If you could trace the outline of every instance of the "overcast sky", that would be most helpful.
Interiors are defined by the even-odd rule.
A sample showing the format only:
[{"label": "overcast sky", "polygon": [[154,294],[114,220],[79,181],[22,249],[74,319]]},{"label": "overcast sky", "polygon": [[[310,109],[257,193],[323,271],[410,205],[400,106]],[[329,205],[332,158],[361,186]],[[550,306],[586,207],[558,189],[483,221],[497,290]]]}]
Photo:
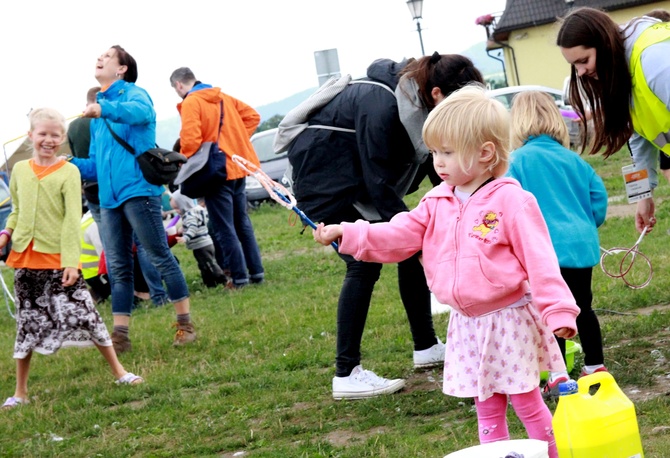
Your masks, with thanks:
[{"label": "overcast sky", "polygon": [[[110,2],[75,0],[5,0],[0,5],[0,15],[3,19],[0,29],[0,86],[3,90],[0,106],[0,141],[4,144],[28,131],[26,115],[32,107],[53,106],[69,118],[82,112],[86,91],[97,84],[93,74],[97,57],[114,44],[122,45],[138,62],[139,76],[137,84],[147,90],[153,99],[159,120],[175,116],[178,98],[169,84],[169,74],[178,67],[189,66],[201,81],[221,87],[223,91],[253,106],[262,106],[317,85],[314,52],[334,48],[338,51],[341,72],[361,77],[370,62],[382,56],[396,60],[420,56],[421,50],[416,25],[404,0],[202,0],[198,1],[150,0],[117,0]],[[426,53],[458,53],[485,39],[485,29],[475,24],[477,16],[503,11],[506,0],[425,0],[423,5],[422,34]]]}]

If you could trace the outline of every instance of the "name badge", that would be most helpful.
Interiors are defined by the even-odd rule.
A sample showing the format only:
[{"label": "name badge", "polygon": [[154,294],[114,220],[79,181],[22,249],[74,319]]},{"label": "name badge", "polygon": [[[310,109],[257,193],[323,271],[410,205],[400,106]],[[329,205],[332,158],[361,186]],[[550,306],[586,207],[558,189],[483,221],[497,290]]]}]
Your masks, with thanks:
[{"label": "name badge", "polygon": [[641,169],[634,164],[632,164],[622,167],[622,171],[628,200],[628,203],[635,203],[641,200],[652,197],[651,189],[649,179],[647,168]]}]

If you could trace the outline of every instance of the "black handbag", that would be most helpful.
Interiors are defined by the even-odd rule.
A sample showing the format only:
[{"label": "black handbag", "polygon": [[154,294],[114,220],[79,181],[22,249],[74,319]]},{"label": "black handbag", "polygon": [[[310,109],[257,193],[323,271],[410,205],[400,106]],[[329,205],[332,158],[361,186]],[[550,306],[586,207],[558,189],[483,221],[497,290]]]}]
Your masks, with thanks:
[{"label": "black handbag", "polygon": [[221,151],[218,143],[223,123],[223,100],[220,105],[221,110],[219,128],[217,138],[215,142],[204,142],[195,154],[188,158],[188,162],[182,168],[174,181],[174,185],[179,185],[182,194],[192,198],[199,198],[204,196],[218,183],[223,183],[227,179],[226,162],[226,156],[225,152]]},{"label": "black handbag", "polygon": [[181,166],[187,162],[187,158],[180,153],[158,147],[152,148],[137,156],[134,149],[124,140],[117,135],[113,130],[106,119],[104,121],[116,141],[135,157],[146,181],[154,185],[163,185],[170,184],[176,178]]}]

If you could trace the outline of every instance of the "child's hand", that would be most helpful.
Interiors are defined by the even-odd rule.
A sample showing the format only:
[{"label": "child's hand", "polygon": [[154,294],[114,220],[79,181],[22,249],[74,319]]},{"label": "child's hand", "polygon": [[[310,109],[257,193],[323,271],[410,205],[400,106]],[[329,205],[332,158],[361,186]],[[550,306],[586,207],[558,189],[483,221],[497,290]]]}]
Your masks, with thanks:
[{"label": "child's hand", "polygon": [[185,243],[185,241],[184,237],[178,236],[175,237],[175,238],[178,243]]},{"label": "child's hand", "polygon": [[565,339],[569,339],[575,336],[577,334],[570,328],[564,327],[556,330],[554,333],[557,337],[560,337]]},{"label": "child's hand", "polygon": [[6,229],[5,229],[0,232],[0,253],[4,247],[8,244],[11,238],[11,235],[13,231]]},{"label": "child's hand", "polygon": [[71,286],[75,283],[79,276],[78,269],[70,267],[66,267],[63,272],[62,281],[63,286]]},{"label": "child's hand", "polygon": [[314,240],[317,242],[327,246],[333,242],[336,241],[342,237],[343,231],[341,225],[330,225],[326,226],[322,223],[318,223],[317,228],[313,232]]}]

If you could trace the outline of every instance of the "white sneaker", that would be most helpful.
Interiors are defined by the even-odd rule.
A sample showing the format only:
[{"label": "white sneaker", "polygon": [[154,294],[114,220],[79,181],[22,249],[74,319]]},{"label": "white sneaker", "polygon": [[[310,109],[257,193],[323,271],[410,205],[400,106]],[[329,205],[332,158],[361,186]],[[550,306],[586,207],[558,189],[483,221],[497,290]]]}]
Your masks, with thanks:
[{"label": "white sneaker", "polygon": [[356,366],[348,377],[334,377],[332,385],[333,387],[333,398],[337,400],[346,399],[361,399],[373,397],[385,394],[390,394],[398,391],[404,387],[405,383],[405,379],[396,379],[390,380],[378,376],[373,372],[368,370],[364,370],[361,365]]},{"label": "white sneaker", "polygon": [[428,368],[438,366],[444,363],[446,347],[438,337],[437,339],[438,343],[427,349],[419,351],[414,351],[413,355],[414,365],[414,369]]}]

